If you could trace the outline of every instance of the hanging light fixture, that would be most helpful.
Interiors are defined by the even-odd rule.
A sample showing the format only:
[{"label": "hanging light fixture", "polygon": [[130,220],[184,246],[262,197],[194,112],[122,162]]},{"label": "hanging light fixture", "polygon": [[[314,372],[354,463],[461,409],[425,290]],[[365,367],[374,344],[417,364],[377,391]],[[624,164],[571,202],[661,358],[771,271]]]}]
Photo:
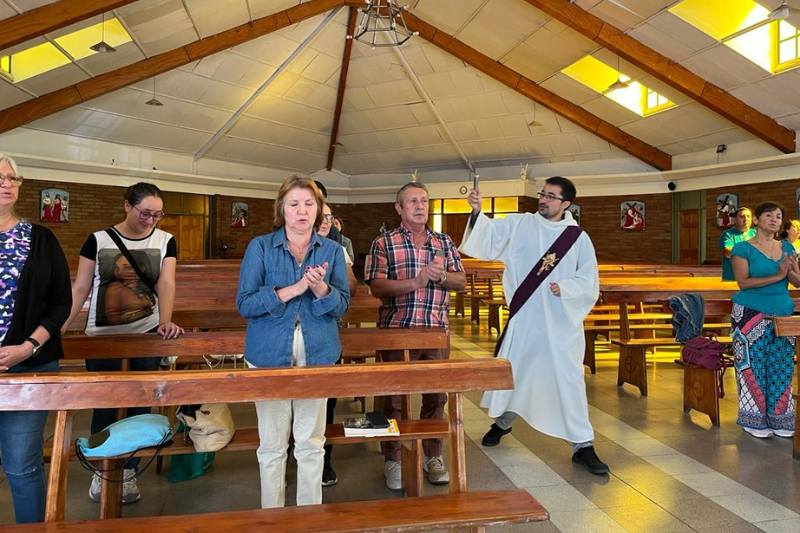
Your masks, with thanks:
[{"label": "hanging light fixture", "polygon": [[[410,32],[407,27],[402,12],[406,10],[408,6],[399,6],[396,0],[366,0],[366,8],[358,8],[362,14],[362,18],[353,35],[348,35],[347,39],[354,39],[369,44],[373,49],[377,47],[398,46],[402,45],[412,37],[419,34],[419,32]],[[386,41],[377,39],[379,34],[383,34],[387,37]]]},{"label": "hanging light fixture", "polygon": [[773,21],[784,20],[792,16],[800,14],[800,9],[790,6],[784,0],[780,5],[769,13],[767,19]]},{"label": "hanging light fixture", "polygon": [[164,105],[161,101],[157,99],[156,94],[156,85],[155,87],[156,82],[155,75],[153,78],[153,97],[149,100],[144,103],[147,105],[159,107]]},{"label": "hanging light fixture", "polygon": [[535,103],[534,105],[533,116],[533,120],[527,124],[530,127],[542,127],[543,125],[542,123],[536,120],[536,116],[537,110]]},{"label": "hanging light fixture", "polygon": [[620,71],[620,57],[617,53],[617,67],[618,79],[608,87],[607,91],[611,91],[628,88],[630,81],[623,81],[621,78],[622,75]]},{"label": "hanging light fixture", "polygon": [[117,51],[114,47],[109,44],[105,42],[105,27],[104,20],[105,13],[103,13],[101,25],[102,35],[101,41],[91,46],[90,49],[96,52],[101,53],[113,53]]}]

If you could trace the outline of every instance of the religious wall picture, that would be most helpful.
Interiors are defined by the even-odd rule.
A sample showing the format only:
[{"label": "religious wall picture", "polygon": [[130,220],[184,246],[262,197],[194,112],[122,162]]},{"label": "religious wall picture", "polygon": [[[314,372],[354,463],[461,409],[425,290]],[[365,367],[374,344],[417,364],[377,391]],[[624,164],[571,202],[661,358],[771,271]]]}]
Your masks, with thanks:
[{"label": "religious wall picture", "polygon": [[645,203],[638,201],[627,201],[621,203],[620,212],[620,216],[621,230],[643,231],[645,228]]},{"label": "religious wall picture", "polygon": [[238,228],[243,228],[248,226],[249,208],[248,204],[243,202],[233,202],[231,209],[231,227]]},{"label": "religious wall picture", "polygon": [[733,227],[735,220],[735,213],[738,206],[738,197],[736,194],[724,193],[717,196],[716,209],[716,223],[718,228],[724,228]]},{"label": "religious wall picture", "polygon": [[68,222],[69,192],[59,189],[42,189],[40,197],[40,220],[46,222]]},{"label": "religious wall picture", "polygon": [[568,209],[568,210],[571,214],[573,218],[577,223],[580,227],[581,219],[581,206],[579,205],[572,204]]}]

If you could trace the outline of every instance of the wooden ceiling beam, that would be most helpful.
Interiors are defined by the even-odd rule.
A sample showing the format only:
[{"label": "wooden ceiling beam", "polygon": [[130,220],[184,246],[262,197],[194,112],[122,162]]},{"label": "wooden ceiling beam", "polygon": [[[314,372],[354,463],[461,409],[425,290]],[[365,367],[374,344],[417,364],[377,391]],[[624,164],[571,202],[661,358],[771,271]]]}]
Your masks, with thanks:
[{"label": "wooden ceiling beam", "polygon": [[326,12],[343,5],[343,0],[312,0],[280,12],[268,15],[216,35],[132,64],[96,77],[8,108],[0,112],[0,134],[57,112],[166,72],[294,24],[301,21]]},{"label": "wooden ceiling beam", "polygon": [[575,123],[583,128],[641,160],[660,170],[670,170],[672,166],[672,159],[670,155],[644,142],[569,101],[538,85],[533,81],[472,48],[422,20],[410,13],[403,14],[409,30],[419,32],[420,36],[447,52],[487,75]]},{"label": "wooden ceiling beam", "polygon": [[133,3],[139,0],[61,0],[0,21],[0,51],[7,49],[35,38],[123,6]]},{"label": "wooden ceiling beam", "polygon": [[[346,37],[339,83],[337,97],[334,114],[327,161],[327,170],[331,172],[335,153],[343,102],[353,45],[353,39]],[[353,6],[349,7],[348,26],[346,36],[350,36],[354,35],[356,25],[357,11]]]},{"label": "wooden ceiling beam", "polygon": [[635,66],[698,102],[712,111],[785,153],[794,153],[797,147],[795,131],[781,125],[775,120],[745,103],[728,92],[696,75],[678,63],[668,58],[578,6],[562,0],[524,0],[530,5],[543,12],[607,49],[615,53]]}]

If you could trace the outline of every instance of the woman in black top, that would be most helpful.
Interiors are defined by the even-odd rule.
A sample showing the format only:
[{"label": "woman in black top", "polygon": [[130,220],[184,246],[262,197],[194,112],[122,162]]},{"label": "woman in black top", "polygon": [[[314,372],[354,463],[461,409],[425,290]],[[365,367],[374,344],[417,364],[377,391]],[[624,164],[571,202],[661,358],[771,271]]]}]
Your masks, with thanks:
[{"label": "woman in black top", "polygon": [[[0,373],[55,372],[59,370],[58,359],[64,357],[60,340],[60,329],[69,315],[72,301],[69,268],[64,254],[56,238],[50,230],[21,219],[14,213],[14,208],[23,179],[18,173],[14,160],[0,153],[0,342]],[[0,450],[3,468],[11,490],[17,523],[40,522],[44,520],[46,488],[43,461],[43,436],[47,411],[0,411]]]}]

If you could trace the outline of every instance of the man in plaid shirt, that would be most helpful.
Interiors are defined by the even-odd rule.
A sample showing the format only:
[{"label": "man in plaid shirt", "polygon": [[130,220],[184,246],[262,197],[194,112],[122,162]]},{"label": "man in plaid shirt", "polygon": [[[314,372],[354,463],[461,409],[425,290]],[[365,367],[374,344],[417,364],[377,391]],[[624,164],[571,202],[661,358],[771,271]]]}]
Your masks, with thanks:
[{"label": "man in plaid shirt", "polygon": [[[395,208],[401,219],[401,227],[381,234],[373,243],[365,267],[365,280],[374,296],[381,298],[379,327],[436,327],[448,329],[449,291],[465,289],[466,279],[457,249],[448,235],[434,232],[428,225],[429,201],[427,188],[420,182],[412,182],[403,186],[397,193]],[[441,456],[442,441],[438,439],[423,440],[425,459],[422,464],[431,484],[445,484],[449,482],[449,474]],[[402,484],[399,441],[381,442],[385,460],[386,485],[392,490],[401,490]],[[424,394],[420,416],[423,419],[442,419],[446,394]],[[449,359],[449,348],[442,350],[416,350],[411,352],[411,360],[430,360]],[[388,418],[400,418],[401,396],[386,397],[383,410]],[[402,361],[403,351],[385,351],[381,353],[382,361]]]}]

